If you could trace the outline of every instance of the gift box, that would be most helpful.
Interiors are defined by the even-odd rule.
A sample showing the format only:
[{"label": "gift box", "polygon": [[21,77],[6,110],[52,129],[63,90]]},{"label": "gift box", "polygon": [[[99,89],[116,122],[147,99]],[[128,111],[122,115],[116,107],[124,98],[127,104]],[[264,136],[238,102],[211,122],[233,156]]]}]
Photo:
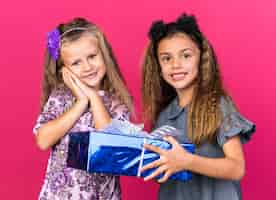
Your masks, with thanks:
[{"label": "gift box", "polygon": [[[133,131],[130,135],[123,126],[114,126],[114,125],[101,131],[81,132],[76,132],[68,134],[70,138],[67,165],[74,168],[85,170],[91,173],[101,173],[117,175],[144,177],[152,173],[156,169],[151,169],[140,174],[139,169],[143,166],[155,160],[159,159],[159,154],[147,150],[142,146],[146,143],[165,149],[170,149],[171,145],[157,136],[156,131],[154,138],[148,134],[146,135],[139,130]],[[169,179],[176,180],[186,181],[192,178],[192,174],[187,171],[182,171],[172,175]],[[194,152],[194,145],[189,143],[183,143],[182,146],[188,151],[192,153]],[[162,177],[162,173],[159,177],[155,177],[158,179]]]}]

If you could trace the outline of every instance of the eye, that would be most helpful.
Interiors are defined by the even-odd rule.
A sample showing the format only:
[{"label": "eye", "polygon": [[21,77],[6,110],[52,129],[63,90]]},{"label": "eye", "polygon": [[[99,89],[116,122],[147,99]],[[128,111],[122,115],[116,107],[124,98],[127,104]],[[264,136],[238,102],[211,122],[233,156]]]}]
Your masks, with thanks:
[{"label": "eye", "polygon": [[186,60],[187,59],[191,57],[193,55],[189,54],[185,53],[187,54],[183,54],[183,56]]},{"label": "eye", "polygon": [[169,56],[163,56],[162,55],[161,60],[163,63],[168,63],[171,59],[171,57]]},{"label": "eye", "polygon": [[78,66],[80,63],[80,61],[76,61],[72,63],[72,66]]},{"label": "eye", "polygon": [[96,54],[90,54],[88,57],[88,59],[92,59],[96,57],[98,55]]}]

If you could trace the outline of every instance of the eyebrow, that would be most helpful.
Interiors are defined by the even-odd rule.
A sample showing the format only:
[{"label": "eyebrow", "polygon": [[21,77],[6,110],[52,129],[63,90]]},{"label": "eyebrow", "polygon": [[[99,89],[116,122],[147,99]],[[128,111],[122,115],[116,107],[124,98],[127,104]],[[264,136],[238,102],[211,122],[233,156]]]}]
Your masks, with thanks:
[{"label": "eyebrow", "polygon": [[[193,51],[193,49],[191,48],[186,48],[179,51],[182,53],[186,51],[190,51],[188,50]],[[163,52],[159,53],[159,55],[168,55],[171,53],[166,52]]]}]

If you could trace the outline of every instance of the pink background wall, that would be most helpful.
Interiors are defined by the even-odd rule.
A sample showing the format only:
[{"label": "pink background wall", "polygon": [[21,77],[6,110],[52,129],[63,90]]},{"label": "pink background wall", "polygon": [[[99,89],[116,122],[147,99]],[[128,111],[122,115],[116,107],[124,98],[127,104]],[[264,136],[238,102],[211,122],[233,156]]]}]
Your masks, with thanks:
[{"label": "pink background wall", "polygon": [[[21,1],[10,0],[1,2],[0,51],[1,55],[0,64],[1,70],[0,89],[1,93],[0,116],[1,151],[0,162],[0,191],[1,199],[36,199],[44,177],[48,153],[39,151],[35,145],[32,130],[39,108],[40,83],[42,76],[43,53],[45,46],[45,34],[60,22],[68,20],[75,16],[84,16],[102,27],[112,45],[117,56],[124,75],[134,96],[138,111],[141,107],[140,96],[140,66],[142,54],[147,41],[147,31],[152,21],[162,17],[166,20],[172,20],[184,11],[196,14],[203,31],[212,43],[218,55],[226,85],[234,98],[242,113],[257,124],[257,132],[254,136],[252,141],[245,146],[245,150],[247,162],[247,173],[242,182],[243,193],[246,200],[271,199],[276,196],[275,184],[276,166],[275,156],[276,126],[275,120],[276,110],[275,102],[276,98],[276,81],[274,77],[276,73],[275,60],[276,44],[275,40],[276,32],[276,2],[272,0],[233,0],[229,1],[213,0],[172,0],[168,1],[146,0],[133,1],[129,0],[109,0],[93,1],[89,0],[67,1],[58,1],[54,0],[42,1],[29,0]],[[154,182],[145,183],[139,179],[123,177],[122,182],[124,200],[155,199],[158,187]]]}]

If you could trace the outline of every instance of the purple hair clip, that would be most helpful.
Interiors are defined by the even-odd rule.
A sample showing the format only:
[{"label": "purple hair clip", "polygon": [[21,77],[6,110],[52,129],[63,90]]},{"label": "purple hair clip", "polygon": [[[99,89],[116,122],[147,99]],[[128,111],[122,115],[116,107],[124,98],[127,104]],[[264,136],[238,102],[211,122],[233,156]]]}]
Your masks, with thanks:
[{"label": "purple hair clip", "polygon": [[60,41],[60,37],[61,39],[60,33],[58,29],[54,29],[54,30],[48,33],[47,38],[47,44],[48,50],[52,58],[56,61],[58,59],[59,55]]},{"label": "purple hair clip", "polygon": [[76,27],[71,29],[70,29],[61,34],[57,28],[52,31],[48,33],[47,38],[47,44],[48,50],[52,58],[56,61],[58,59],[59,55],[59,51],[61,44],[61,38],[68,33],[72,31],[76,31],[77,30],[82,31],[89,30],[85,27]]}]

